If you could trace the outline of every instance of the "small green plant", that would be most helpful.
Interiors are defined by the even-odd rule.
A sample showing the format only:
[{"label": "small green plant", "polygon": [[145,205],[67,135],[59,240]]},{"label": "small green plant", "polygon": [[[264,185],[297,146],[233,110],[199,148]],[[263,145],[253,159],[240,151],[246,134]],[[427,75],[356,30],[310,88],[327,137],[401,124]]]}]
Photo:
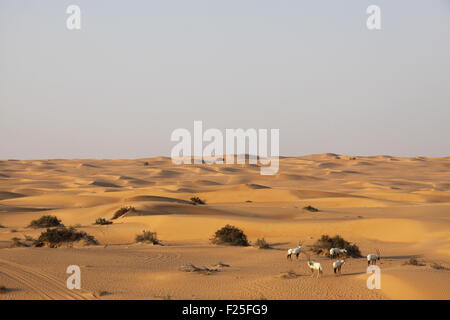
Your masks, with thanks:
[{"label": "small green plant", "polygon": [[36,220],[31,221],[29,225],[29,227],[36,228],[45,228],[61,226],[61,220],[60,220],[55,216],[45,215],[47,216],[42,216],[42,217]]},{"label": "small green plant", "polygon": [[64,244],[69,244],[74,242],[83,241],[85,245],[94,245],[98,243],[93,236],[89,235],[83,231],[78,231],[72,227],[67,227],[61,226],[53,229],[48,228],[46,231],[42,232],[38,239],[34,241],[33,246],[38,247],[45,247],[56,248]]},{"label": "small green plant", "polygon": [[131,212],[135,212],[136,210],[136,208],[132,206],[126,206],[122,207],[115,212],[111,220],[114,220],[122,216],[127,213]]},{"label": "small green plant", "polygon": [[346,249],[347,253],[347,256],[356,258],[361,257],[361,254],[359,248],[356,244],[352,244],[344,239],[338,235],[331,237],[327,235],[322,235],[320,239],[319,238],[313,246],[312,245],[311,251],[317,254],[322,254],[329,255],[329,249],[334,248]]},{"label": "small green plant", "polygon": [[309,205],[307,206],[306,206],[302,209],[312,212],[319,212],[319,209],[316,208]]},{"label": "small green plant", "polygon": [[157,238],[157,234],[158,233],[154,232],[143,230],[142,234],[140,234],[136,235],[135,241],[138,242],[142,242],[155,244],[160,244],[160,242]]},{"label": "small green plant", "polygon": [[249,246],[249,241],[248,243],[247,237],[242,230],[234,226],[227,225],[222,228],[216,231],[215,234],[211,240],[212,244],[225,244],[237,246]]},{"label": "small green plant", "polygon": [[266,242],[264,238],[258,239],[260,238],[258,238],[255,243],[255,247],[259,248],[260,249],[269,249],[271,248],[269,244],[269,243]]},{"label": "small green plant", "polygon": [[99,225],[109,225],[113,223],[113,222],[108,220],[104,218],[97,218],[94,224]]},{"label": "small green plant", "polygon": [[196,205],[202,205],[206,204],[206,202],[198,197],[191,197],[190,200],[191,200],[191,204]]}]

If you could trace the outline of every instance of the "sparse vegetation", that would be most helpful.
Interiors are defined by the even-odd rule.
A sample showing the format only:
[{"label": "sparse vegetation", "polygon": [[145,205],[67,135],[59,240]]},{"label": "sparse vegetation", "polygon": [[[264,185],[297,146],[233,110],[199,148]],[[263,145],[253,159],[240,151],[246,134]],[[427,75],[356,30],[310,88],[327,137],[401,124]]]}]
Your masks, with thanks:
[{"label": "sparse vegetation", "polygon": [[158,233],[154,232],[143,230],[142,234],[140,234],[136,235],[135,241],[138,242],[142,242],[151,243],[155,245],[158,244],[160,244],[160,242],[157,238],[157,234]]},{"label": "sparse vegetation", "polygon": [[97,218],[94,224],[99,225],[109,225],[113,223],[113,222],[108,220],[104,218]]},{"label": "sparse vegetation", "polygon": [[347,256],[356,258],[361,257],[361,254],[359,248],[356,244],[352,244],[341,237],[341,236],[337,235],[333,237],[329,237],[328,235],[322,235],[320,239],[319,238],[313,246],[312,245],[311,251],[317,254],[322,254],[329,255],[329,249],[334,248],[347,249]]},{"label": "sparse vegetation", "polygon": [[425,266],[425,264],[419,262],[415,257],[412,257],[404,263],[404,265],[421,266]]},{"label": "sparse vegetation", "polygon": [[307,206],[306,206],[302,209],[312,212],[319,212],[319,209],[316,208],[309,205]]},{"label": "sparse vegetation", "polygon": [[0,285],[0,294],[4,294],[8,292],[8,290],[4,285]]},{"label": "sparse vegetation", "polygon": [[144,166],[149,166],[149,162],[147,160],[145,163],[144,161]]},{"label": "sparse vegetation", "polygon": [[17,229],[11,229],[10,231],[11,233],[15,233],[18,232]]},{"label": "sparse vegetation", "polygon": [[111,220],[114,220],[122,216],[127,213],[131,212],[135,212],[136,210],[136,208],[132,206],[126,206],[122,207],[115,212]]},{"label": "sparse vegetation", "polygon": [[84,241],[84,245],[94,245],[98,243],[93,236],[89,235],[83,231],[78,231],[72,227],[67,227],[61,226],[53,229],[48,228],[46,231],[42,232],[38,239],[34,241],[33,246],[38,247],[45,247],[56,248],[64,244],[71,244],[80,241]]},{"label": "sparse vegetation", "polygon": [[450,268],[448,268],[442,265],[435,262],[434,262],[430,265],[433,269],[440,270],[450,270]]},{"label": "sparse vegetation", "polygon": [[238,246],[249,246],[249,241],[248,243],[247,237],[242,230],[234,226],[226,225],[226,226],[216,231],[214,237],[210,240],[214,244],[224,244]]},{"label": "sparse vegetation", "polygon": [[202,205],[206,204],[206,202],[198,197],[191,197],[190,200],[193,205]]},{"label": "sparse vegetation", "polygon": [[29,227],[36,228],[45,228],[61,226],[61,220],[60,220],[55,216],[45,215],[47,216],[42,216],[42,217],[36,220],[31,221],[29,225]]},{"label": "sparse vegetation", "polygon": [[13,242],[10,246],[11,248],[24,247],[30,247],[30,245],[24,242],[20,241],[20,239],[16,237],[14,237],[11,239]]},{"label": "sparse vegetation", "polygon": [[4,225],[0,224],[0,228],[6,228]]},{"label": "sparse vegetation", "polygon": [[269,244],[269,243],[266,242],[264,238],[258,238],[255,243],[255,247],[256,247],[260,249],[269,249],[271,248]]},{"label": "sparse vegetation", "polygon": [[209,275],[213,273],[221,271],[223,267],[230,267],[230,265],[221,263],[212,266],[206,267],[198,267],[192,264],[187,264],[180,267],[179,270],[185,272],[195,272],[207,275]]},{"label": "sparse vegetation", "polygon": [[92,292],[92,295],[97,298],[107,295],[108,293],[107,291],[99,290],[94,290],[96,291]]}]

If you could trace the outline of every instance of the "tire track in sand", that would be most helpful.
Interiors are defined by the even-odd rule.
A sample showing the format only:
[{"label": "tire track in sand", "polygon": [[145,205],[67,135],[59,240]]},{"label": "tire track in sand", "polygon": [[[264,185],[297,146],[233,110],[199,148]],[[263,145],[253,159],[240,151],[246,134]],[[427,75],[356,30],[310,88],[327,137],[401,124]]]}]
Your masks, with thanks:
[{"label": "tire track in sand", "polygon": [[93,297],[86,293],[81,293],[67,289],[64,282],[53,277],[45,274],[33,268],[28,267],[8,261],[0,259],[0,272],[10,278],[20,283],[29,288],[41,298],[47,300],[83,300],[92,299]]}]

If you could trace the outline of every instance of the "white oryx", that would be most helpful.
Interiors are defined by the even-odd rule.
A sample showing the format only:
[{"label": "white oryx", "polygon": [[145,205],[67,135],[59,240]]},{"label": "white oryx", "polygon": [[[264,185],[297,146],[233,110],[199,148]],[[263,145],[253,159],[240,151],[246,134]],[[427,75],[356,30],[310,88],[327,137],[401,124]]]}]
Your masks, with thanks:
[{"label": "white oryx", "polygon": [[368,265],[376,265],[376,261],[381,259],[381,257],[380,253],[378,249],[376,249],[377,254],[369,254],[367,255]]},{"label": "white oryx", "polygon": [[311,261],[309,255],[307,255],[308,261],[307,263],[312,273],[311,276],[313,276],[315,271],[317,271],[317,277],[319,277],[323,272],[323,270],[321,264],[318,262]]},{"label": "white oryx", "polygon": [[333,263],[333,269],[335,274],[340,273],[341,273],[342,264],[343,266],[345,263],[345,259],[343,260],[338,260],[334,262]]},{"label": "white oryx", "polygon": [[292,261],[292,254],[295,254],[297,259],[298,259],[299,255],[301,251],[302,246],[300,242],[299,245],[297,248],[292,248],[288,249],[287,258],[287,259],[291,259]]},{"label": "white oryx", "polygon": [[330,256],[330,258],[338,257],[342,254],[346,254],[347,252],[347,250],[345,249],[335,248],[331,248],[329,252]]}]

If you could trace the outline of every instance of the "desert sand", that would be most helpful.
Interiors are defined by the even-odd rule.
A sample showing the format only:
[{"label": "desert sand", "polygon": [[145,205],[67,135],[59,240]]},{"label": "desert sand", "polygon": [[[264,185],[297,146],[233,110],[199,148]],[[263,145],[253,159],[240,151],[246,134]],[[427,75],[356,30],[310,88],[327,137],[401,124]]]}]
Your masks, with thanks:
[{"label": "desert sand", "polygon": [[[386,156],[354,157],[331,154],[281,158],[279,173],[273,176],[262,176],[257,165],[174,165],[168,157],[130,160],[62,159],[27,161],[8,160],[0,161],[0,224],[4,226],[0,231],[0,282],[7,290],[0,295],[0,299],[450,299],[450,158],[405,158]],[[381,290],[369,290],[366,286],[367,258],[349,258],[343,268],[341,277],[333,274],[332,261],[328,257],[311,255],[313,259],[322,263],[325,272],[321,278],[311,277],[305,254],[291,261],[286,260],[286,251],[303,241],[304,249],[313,244],[323,234],[338,235],[359,246],[363,256],[380,249],[382,258],[377,264],[381,269]],[[37,238],[44,229],[27,228],[30,221],[44,215],[55,215],[67,226],[74,226],[94,236],[100,245],[56,248],[11,247],[13,236],[22,239],[26,236]],[[228,223],[241,228],[252,242],[263,237],[272,245],[272,249],[215,245],[209,241],[215,231]],[[66,268],[70,265],[79,265],[82,273],[82,290],[66,289]],[[163,245],[135,243],[135,236],[144,229],[156,232]],[[219,263],[228,265],[211,274],[179,271],[182,265],[213,266]],[[117,219],[110,225],[93,225],[96,219],[102,217],[109,220],[121,206],[133,206],[137,209]],[[206,201],[206,205],[191,205],[188,200],[195,195]],[[418,266],[404,264],[413,256],[423,264]],[[318,208],[320,212],[310,212],[302,208],[309,205]]]}]

